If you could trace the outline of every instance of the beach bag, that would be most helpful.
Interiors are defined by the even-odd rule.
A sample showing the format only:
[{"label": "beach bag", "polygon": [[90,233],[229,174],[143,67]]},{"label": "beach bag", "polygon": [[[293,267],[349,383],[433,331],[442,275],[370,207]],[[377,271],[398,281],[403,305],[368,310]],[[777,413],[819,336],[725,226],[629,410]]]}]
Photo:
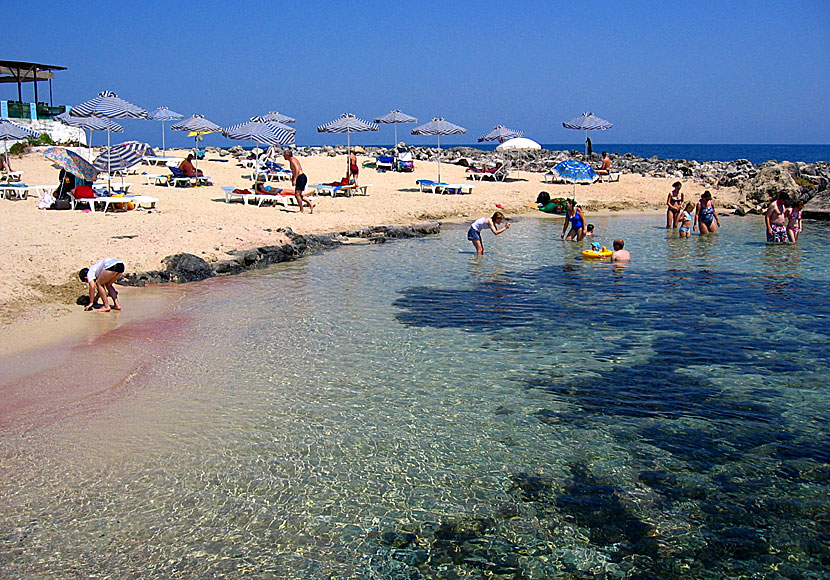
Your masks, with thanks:
[{"label": "beach bag", "polygon": [[72,203],[71,199],[67,196],[61,196],[56,199],[51,206],[50,209],[57,210],[68,210],[72,209]]},{"label": "beach bag", "polygon": [[45,192],[38,204],[38,209],[51,209],[55,201],[55,198],[53,194],[49,192]]}]

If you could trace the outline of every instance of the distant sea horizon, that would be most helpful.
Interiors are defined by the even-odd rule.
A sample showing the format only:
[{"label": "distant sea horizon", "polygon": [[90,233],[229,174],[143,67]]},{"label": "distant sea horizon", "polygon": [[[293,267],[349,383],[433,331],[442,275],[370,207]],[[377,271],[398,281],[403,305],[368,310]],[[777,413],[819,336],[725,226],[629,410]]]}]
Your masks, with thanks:
[{"label": "distant sea horizon", "polygon": [[[702,161],[732,161],[745,158],[756,165],[770,160],[812,163],[823,161],[830,161],[830,144],[819,145],[779,144],[612,144],[594,143],[593,153],[599,156],[603,150],[613,154],[622,155],[628,153],[645,158],[657,157],[661,159],[681,159]],[[584,144],[562,143],[560,144],[542,144],[542,148],[553,151],[575,151],[584,152]],[[469,147],[487,151],[493,151],[498,143],[450,144],[442,144],[442,149],[451,149],[457,147]],[[435,146],[433,143],[416,146]],[[388,145],[374,145],[373,146],[388,147]]]}]

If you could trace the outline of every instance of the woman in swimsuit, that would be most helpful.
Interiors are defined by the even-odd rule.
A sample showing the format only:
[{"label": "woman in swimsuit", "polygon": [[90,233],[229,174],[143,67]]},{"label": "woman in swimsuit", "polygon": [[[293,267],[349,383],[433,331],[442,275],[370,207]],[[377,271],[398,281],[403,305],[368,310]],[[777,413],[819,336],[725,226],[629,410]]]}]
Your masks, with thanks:
[{"label": "woman in swimsuit", "polygon": [[804,205],[804,201],[796,201],[790,210],[786,214],[788,218],[787,233],[788,238],[791,243],[794,243],[798,241],[799,233],[803,231],[802,212]]},{"label": "woman in swimsuit", "polygon": [[356,153],[352,152],[349,155],[349,170],[347,178],[351,180],[355,187],[359,186],[358,185],[358,179],[359,167],[357,161]]},{"label": "woman in swimsuit", "polygon": [[709,233],[716,233],[720,225],[710,191],[706,190],[702,195],[696,207],[695,212],[693,230],[700,226],[700,235],[705,235]]},{"label": "woman in swimsuit", "polygon": [[[105,258],[88,268],[81,269],[78,274],[81,281],[87,283],[89,288],[89,303],[83,310],[88,311],[93,310],[97,305],[97,300],[100,296],[103,306],[96,312],[108,312],[112,310],[121,310],[118,294],[113,285],[125,271],[125,265],[121,260],[110,258]],[[108,297],[112,298],[113,304],[111,309],[109,305]]]},{"label": "woman in swimsuit", "polygon": [[677,228],[681,210],[683,206],[684,199],[683,194],[681,191],[682,184],[680,181],[673,183],[673,190],[668,194],[666,204],[668,208],[667,211],[667,216],[666,229],[670,228]]},{"label": "woman in swimsuit", "polygon": [[[581,209],[577,204],[574,198],[566,201],[566,219],[564,223],[562,233],[560,237],[565,240],[570,241],[575,240],[582,241],[585,236],[585,220]],[[566,237],[566,232],[570,223],[571,228]]]}]

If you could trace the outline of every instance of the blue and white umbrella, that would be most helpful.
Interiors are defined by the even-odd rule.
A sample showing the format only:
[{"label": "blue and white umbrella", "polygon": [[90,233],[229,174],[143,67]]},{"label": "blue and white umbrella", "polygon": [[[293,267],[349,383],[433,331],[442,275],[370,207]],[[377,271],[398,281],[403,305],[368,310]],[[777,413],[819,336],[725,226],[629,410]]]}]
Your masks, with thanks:
[{"label": "blue and white umbrella", "polygon": [[586,155],[587,153],[587,148],[588,132],[592,130],[606,130],[613,127],[613,123],[598,117],[589,112],[586,112],[581,115],[566,122],[562,123],[563,127],[576,130],[586,130]]},{"label": "blue and white umbrella", "polygon": [[[184,131],[189,131],[189,136],[193,136],[197,143],[202,140],[202,135],[215,132],[221,132],[222,128],[218,125],[207,119],[203,115],[195,114],[190,117],[182,121],[171,126],[171,130]],[[198,166],[198,158],[195,165]]]},{"label": "blue and white umbrella", "polygon": [[594,182],[598,177],[597,173],[587,164],[583,162],[575,160],[568,160],[558,163],[554,168],[561,178],[571,183],[578,184],[589,184]]},{"label": "blue and white umbrella", "polygon": [[148,118],[150,120],[160,121],[162,125],[162,138],[163,154],[166,152],[164,126],[165,122],[182,120],[185,115],[170,110],[166,107],[160,107],[149,113]]},{"label": "blue and white umbrella", "polygon": [[95,131],[104,131],[108,129],[112,132],[122,133],[124,129],[121,125],[110,120],[98,117],[74,117],[66,111],[54,117],[55,119],[68,126],[79,128],[89,131],[88,146],[88,159],[92,160],[92,138]]},{"label": "blue and white umbrella", "polygon": [[79,105],[72,107],[69,112],[71,116],[78,117],[98,117],[108,119],[107,134],[107,147],[110,148],[110,135],[111,131],[109,120],[116,118],[123,118],[146,119],[148,115],[147,111],[125,100],[118,97],[115,93],[108,91],[103,91],[96,97]]},{"label": "blue and white umbrella", "polygon": [[499,141],[501,144],[510,139],[523,137],[524,133],[520,131],[511,130],[502,125],[497,125],[488,133],[482,137],[478,138],[478,142],[491,141]]},{"label": "blue and white umbrella", "polygon": [[395,140],[393,147],[396,147],[398,143],[397,136],[397,124],[402,123],[417,123],[419,119],[404,113],[400,110],[395,109],[386,115],[374,119],[375,124],[376,123],[394,124]]},{"label": "blue and white umbrella", "polygon": [[[295,139],[295,131],[291,128],[284,125],[278,122],[270,121],[256,121],[257,117],[245,123],[235,125],[227,128],[222,131],[223,135],[231,139],[240,140],[254,141],[259,144],[276,145],[288,145],[294,143]],[[254,163],[256,173],[255,182],[258,182],[258,163]]]},{"label": "blue and white umbrella", "polygon": [[[36,139],[40,137],[40,133],[29,129],[13,122],[6,118],[0,118],[0,138],[4,143],[4,149],[3,154],[7,155],[8,146],[6,142],[13,140]],[[6,163],[5,167],[8,167],[8,160],[6,156]]]},{"label": "blue and white umbrella", "polygon": [[296,122],[294,118],[287,116],[275,111],[271,111],[264,115],[254,117],[250,120],[254,121],[258,121],[262,122],[273,121],[284,124]]},{"label": "blue and white umbrella", "polygon": [[339,133],[347,133],[347,165],[348,165],[350,153],[350,133],[353,132],[379,131],[379,126],[373,123],[368,122],[358,118],[354,114],[348,113],[344,113],[341,117],[323,125],[317,127],[318,132]]},{"label": "blue and white umbrella", "polygon": [[93,166],[98,172],[104,172],[123,171],[139,163],[143,159],[145,149],[143,146],[149,147],[148,145],[135,142],[125,142],[109,148],[95,159]]},{"label": "blue and white umbrella", "polygon": [[410,134],[417,135],[435,135],[438,139],[438,182],[441,182],[440,171],[440,158],[441,154],[440,143],[440,136],[445,135],[464,134],[468,131],[464,128],[449,122],[442,118],[438,117],[431,121],[412,130]]}]

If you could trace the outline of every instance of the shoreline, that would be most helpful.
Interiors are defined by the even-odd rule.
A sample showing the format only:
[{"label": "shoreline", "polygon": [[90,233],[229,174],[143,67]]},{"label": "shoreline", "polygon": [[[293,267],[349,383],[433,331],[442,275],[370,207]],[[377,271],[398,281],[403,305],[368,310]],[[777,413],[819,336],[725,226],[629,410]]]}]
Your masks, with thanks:
[{"label": "shoreline", "polygon": [[[76,271],[108,255],[125,261],[130,285],[139,285],[170,281],[179,275],[164,274],[172,257],[189,254],[196,265],[195,279],[235,273],[302,255],[309,243],[327,248],[361,237],[377,242],[386,237],[400,237],[400,231],[430,222],[460,222],[491,214],[499,204],[508,216],[540,214],[527,206],[542,189],[554,197],[575,197],[589,214],[660,212],[672,179],[624,174],[619,182],[578,186],[542,183],[542,175],[523,171],[502,182],[469,180],[463,166],[444,160],[441,165],[442,181],[473,185],[473,195],[437,195],[418,191],[416,179],[435,179],[438,169],[435,161],[417,161],[413,173],[380,173],[362,167],[359,182],[371,185],[368,196],[340,197],[318,197],[314,214],[299,214],[294,207],[244,205],[238,201],[226,203],[220,185],[246,186],[248,171],[227,155],[216,158],[210,151],[200,166],[216,185],[196,188],[176,188],[147,185],[142,174],[125,176],[125,182],[133,184],[129,192],[158,198],[155,208],[120,212],[97,212],[37,210],[37,198],[18,200],[0,199],[0,237],[7,241],[6,251],[0,257],[0,265],[8,273],[0,282],[0,326],[6,330],[19,326],[35,328],[38,322],[74,312],[85,291]],[[345,156],[332,153],[299,158],[312,183],[327,182],[344,172]],[[57,171],[37,152],[11,158],[14,169],[24,171],[24,182],[34,186],[56,181]],[[721,209],[739,203],[739,190],[726,187],[714,191]],[[704,185],[690,180],[685,190],[690,200],[704,189]],[[150,175],[161,170],[140,164],[138,170]],[[181,155],[186,151],[170,150],[168,155]],[[360,163],[371,158],[359,155]]]}]

